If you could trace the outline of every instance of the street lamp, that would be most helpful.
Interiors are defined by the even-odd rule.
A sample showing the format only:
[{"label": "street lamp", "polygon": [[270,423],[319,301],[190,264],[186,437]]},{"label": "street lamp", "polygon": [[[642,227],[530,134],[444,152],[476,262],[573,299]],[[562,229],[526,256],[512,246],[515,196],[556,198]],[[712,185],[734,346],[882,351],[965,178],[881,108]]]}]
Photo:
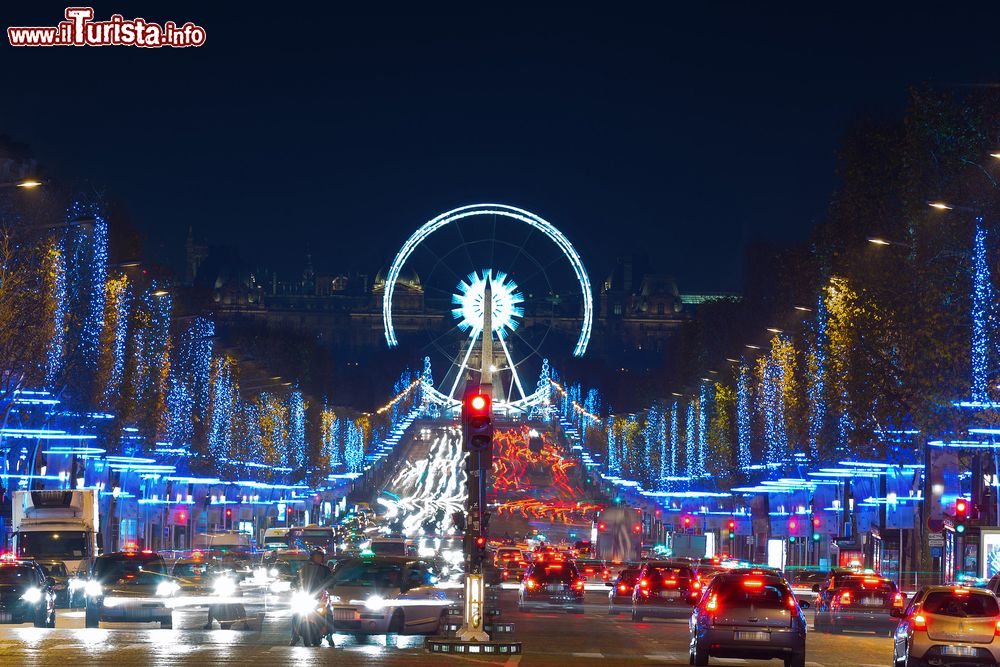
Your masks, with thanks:
[{"label": "street lamp", "polygon": [[32,189],[40,186],[44,184],[42,180],[30,179],[23,179],[16,181],[6,182],[0,183],[0,188],[7,188],[14,187],[26,189]]}]

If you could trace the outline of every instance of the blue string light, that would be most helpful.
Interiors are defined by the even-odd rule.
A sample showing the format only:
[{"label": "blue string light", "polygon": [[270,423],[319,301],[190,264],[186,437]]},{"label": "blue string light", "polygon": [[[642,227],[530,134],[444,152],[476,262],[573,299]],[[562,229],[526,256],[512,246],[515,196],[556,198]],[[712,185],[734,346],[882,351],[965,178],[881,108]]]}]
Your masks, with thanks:
[{"label": "blue string light", "polygon": [[749,366],[744,362],[740,362],[737,384],[736,417],[737,424],[737,462],[741,471],[745,472],[749,470],[752,463],[750,442],[751,436],[750,409],[750,376]]},{"label": "blue string light", "polygon": [[348,472],[357,473],[362,472],[364,461],[364,445],[363,434],[360,428],[351,421],[347,420],[344,426],[344,451],[346,467]]},{"label": "blue string light", "polygon": [[296,389],[290,392],[289,399],[289,460],[288,465],[293,468],[300,469],[305,467],[307,455],[305,437],[305,409],[302,391]]},{"label": "blue string light", "polygon": [[679,442],[679,402],[675,400],[672,405],[671,412],[670,435],[670,477],[677,476],[678,468]]},{"label": "blue string light", "polygon": [[685,442],[685,461],[687,476],[694,478],[699,475],[696,448],[695,406],[693,400],[688,400],[687,404],[685,424],[686,435]]},{"label": "blue string light", "polygon": [[988,349],[990,335],[989,328],[993,303],[993,297],[986,251],[986,230],[983,224],[983,218],[979,215],[977,222],[973,255],[972,331],[971,352],[972,379],[971,388],[972,401],[983,402],[990,400],[987,393]]},{"label": "blue string light", "polygon": [[237,396],[234,384],[232,362],[228,357],[214,359],[212,364],[211,407],[208,426],[208,444],[209,454],[217,460],[224,460],[232,457],[234,453],[232,448],[234,427],[233,422]]},{"label": "blue string light", "polygon": [[697,456],[698,464],[698,471],[700,475],[706,474],[707,449],[706,434],[707,388],[706,383],[702,382],[699,388],[699,394],[697,406],[697,428],[698,452]]},{"label": "blue string light", "polygon": [[817,311],[813,327],[813,336],[810,342],[809,369],[807,384],[807,397],[809,408],[808,434],[810,454],[814,461],[819,459],[819,442],[827,412],[825,393],[825,382],[827,370],[827,325],[828,315],[825,296],[821,293],[817,301]]},{"label": "blue string light", "polygon": [[66,257],[63,242],[52,244],[46,255],[47,269],[46,273],[51,302],[51,332],[46,351],[46,384],[50,387],[54,385],[62,369],[66,330],[67,303]]}]

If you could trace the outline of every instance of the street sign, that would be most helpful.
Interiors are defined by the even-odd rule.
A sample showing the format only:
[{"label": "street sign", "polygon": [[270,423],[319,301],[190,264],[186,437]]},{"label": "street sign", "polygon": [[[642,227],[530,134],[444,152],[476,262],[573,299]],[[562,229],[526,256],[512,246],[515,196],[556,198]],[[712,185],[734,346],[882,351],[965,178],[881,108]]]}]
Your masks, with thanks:
[{"label": "street sign", "polygon": [[943,547],[945,543],[944,533],[937,532],[939,533],[928,533],[928,542],[929,546],[934,547]]}]

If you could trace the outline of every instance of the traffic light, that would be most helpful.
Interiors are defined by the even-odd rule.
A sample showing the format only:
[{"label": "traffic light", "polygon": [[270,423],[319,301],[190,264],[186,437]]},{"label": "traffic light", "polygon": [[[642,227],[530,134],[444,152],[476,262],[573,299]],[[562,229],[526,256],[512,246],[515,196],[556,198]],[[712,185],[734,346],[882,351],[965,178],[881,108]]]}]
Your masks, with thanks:
[{"label": "traffic light", "polygon": [[690,529],[692,525],[692,519],[689,515],[685,515],[682,520],[683,526],[685,530]]},{"label": "traffic light", "polygon": [[961,534],[966,531],[966,523],[968,519],[969,511],[969,504],[967,500],[963,498],[957,498],[955,505],[955,529],[957,533]]},{"label": "traffic light", "polygon": [[736,536],[736,522],[734,519],[730,519],[728,522],[729,539],[733,540]]},{"label": "traffic light", "polygon": [[821,539],[821,535],[819,530],[821,523],[821,519],[817,517],[814,517],[812,522],[813,524],[813,528],[812,539],[817,542]]},{"label": "traffic light", "polygon": [[472,557],[472,564],[475,568],[479,568],[486,561],[487,555],[487,540],[486,536],[480,535],[476,535],[473,542]]},{"label": "traffic light", "polygon": [[798,526],[798,522],[795,518],[791,518],[788,522],[789,543],[794,543],[796,540],[796,533]]},{"label": "traffic light", "polygon": [[489,393],[476,390],[469,393],[465,396],[462,415],[465,428],[464,446],[468,451],[487,452],[492,451],[493,430],[491,397]]}]

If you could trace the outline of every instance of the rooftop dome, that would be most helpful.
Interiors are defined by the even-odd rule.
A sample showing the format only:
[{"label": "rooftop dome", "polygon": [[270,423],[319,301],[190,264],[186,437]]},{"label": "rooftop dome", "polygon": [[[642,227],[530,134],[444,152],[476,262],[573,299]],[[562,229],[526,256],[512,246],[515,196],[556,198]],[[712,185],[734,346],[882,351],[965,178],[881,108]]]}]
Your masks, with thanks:
[{"label": "rooftop dome", "polygon": [[[420,279],[417,273],[411,268],[404,266],[400,272],[396,282],[396,287],[416,291],[422,291],[422,287]],[[374,280],[373,289],[379,291],[384,290],[386,279],[387,269],[383,266],[376,275]]]}]

